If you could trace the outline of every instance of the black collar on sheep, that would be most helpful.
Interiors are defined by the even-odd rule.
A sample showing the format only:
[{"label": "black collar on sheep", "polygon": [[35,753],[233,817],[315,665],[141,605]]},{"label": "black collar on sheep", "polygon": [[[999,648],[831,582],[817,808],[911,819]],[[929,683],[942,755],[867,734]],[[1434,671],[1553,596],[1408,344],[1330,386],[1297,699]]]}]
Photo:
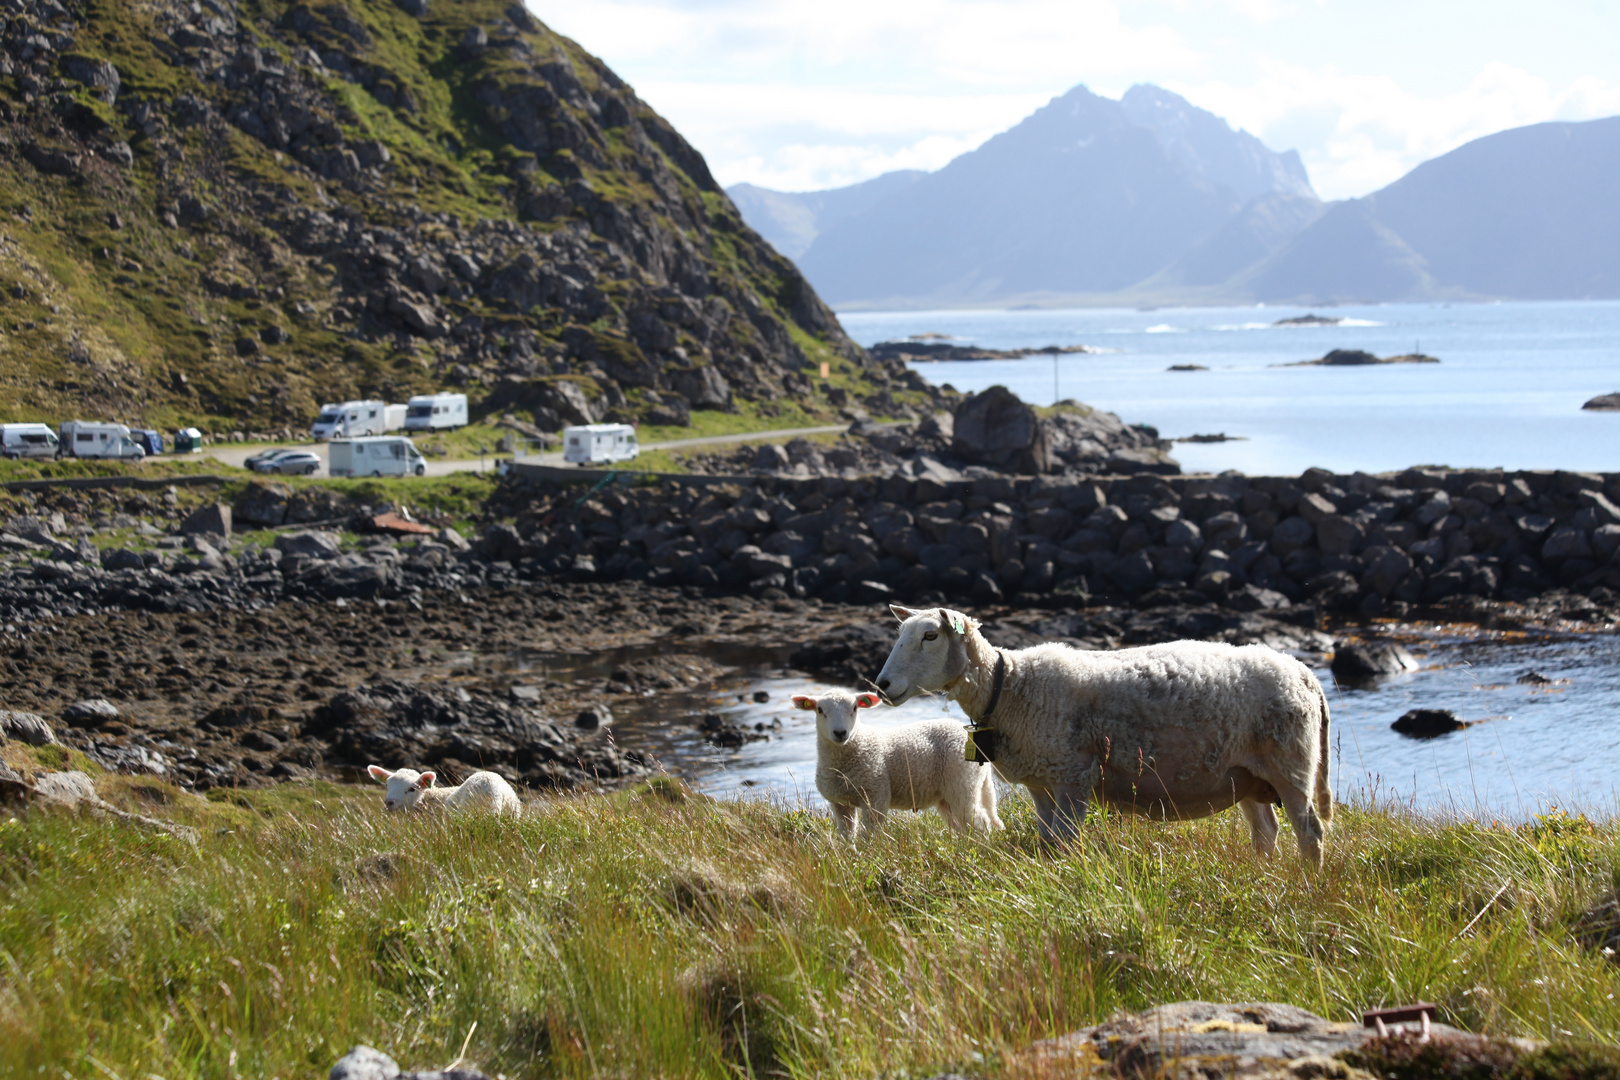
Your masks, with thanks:
[{"label": "black collar on sheep", "polygon": [[1005,655],[998,647],[996,651],[997,658],[989,702],[985,710],[969,729],[965,756],[968,761],[983,763],[993,762],[996,754],[996,733],[990,722],[998,703],[1003,688],[1007,667]]}]

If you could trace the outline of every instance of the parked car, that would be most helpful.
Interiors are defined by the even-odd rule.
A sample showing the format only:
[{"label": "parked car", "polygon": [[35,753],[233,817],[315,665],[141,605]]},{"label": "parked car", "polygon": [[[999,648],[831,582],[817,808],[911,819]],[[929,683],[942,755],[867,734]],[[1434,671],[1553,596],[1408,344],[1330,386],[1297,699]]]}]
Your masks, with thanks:
[{"label": "parked car", "polygon": [[306,450],[287,450],[278,452],[275,456],[252,466],[255,471],[267,474],[292,475],[312,475],[320,469],[323,463],[319,455]]},{"label": "parked car", "polygon": [[283,455],[296,452],[290,448],[271,448],[260,451],[248,457],[243,464],[245,468],[254,471],[260,471],[260,466],[269,462]]}]

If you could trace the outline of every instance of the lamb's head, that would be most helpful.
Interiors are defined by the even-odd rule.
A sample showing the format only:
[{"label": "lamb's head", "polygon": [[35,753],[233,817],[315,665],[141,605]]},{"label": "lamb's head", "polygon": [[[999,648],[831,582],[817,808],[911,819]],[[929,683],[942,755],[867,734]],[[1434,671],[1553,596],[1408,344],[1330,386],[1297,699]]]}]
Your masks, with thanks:
[{"label": "lamb's head", "polygon": [[436,774],[432,771],[420,773],[406,767],[392,772],[373,763],[367,770],[370,776],[380,783],[386,784],[385,807],[389,810],[409,810],[418,804],[426,790],[433,787],[436,781]]},{"label": "lamb's head", "polygon": [[853,736],[858,720],[858,710],[876,706],[880,700],[878,695],[869,693],[855,694],[840,690],[833,690],[818,698],[800,695],[791,698],[796,708],[816,713],[818,737],[836,744],[843,744]]},{"label": "lamb's head", "polygon": [[979,625],[977,621],[951,609],[935,608],[916,611],[892,604],[890,609],[901,622],[899,636],[875,683],[888,704],[898,706],[920,693],[939,691],[962,675],[968,665],[967,638]]}]

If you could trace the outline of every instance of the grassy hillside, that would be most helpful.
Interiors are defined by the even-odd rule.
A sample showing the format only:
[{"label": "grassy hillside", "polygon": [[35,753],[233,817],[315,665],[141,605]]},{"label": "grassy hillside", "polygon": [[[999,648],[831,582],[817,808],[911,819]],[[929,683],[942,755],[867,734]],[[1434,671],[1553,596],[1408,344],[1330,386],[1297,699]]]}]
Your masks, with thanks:
[{"label": "grassy hillside", "polygon": [[[950,835],[936,816],[899,815],[889,836],[853,852],[832,838],[826,819],[803,811],[692,798],[670,782],[619,795],[538,802],[520,824],[383,816],[380,791],[315,783],[196,798],[151,779],[102,777],[103,795],[141,812],[196,826],[197,845],[125,824],[39,814],[0,820],[0,946],[7,966],[0,1008],[0,1073],[142,1076],[319,1075],[354,1042],[368,1042],[413,1067],[444,1066],[467,1040],[467,1062],[512,1076],[928,1075],[944,1067],[1015,1076],[1027,1044],[1125,1010],[1178,999],[1286,1001],[1339,1020],[1376,1005],[1433,1000],[1448,1023],[1497,1035],[1611,1043],[1620,1027],[1620,973],[1581,918],[1616,887],[1616,833],[1555,814],[1522,827],[1423,822],[1396,811],[1344,809],[1320,873],[1305,874],[1291,855],[1257,863],[1237,814],[1188,825],[1093,819],[1077,851],[1042,854],[1027,800],[1007,803],[1008,832],[982,843]],[[9,746],[5,759],[25,770],[53,751]]]},{"label": "grassy hillside", "polygon": [[696,151],[595,57],[504,0],[438,0],[418,18],[391,0],[213,2],[196,7],[173,0],[25,0],[0,35],[0,387],[0,420],[102,417],[262,431],[306,423],[321,401],[459,387],[499,408],[559,417],[583,400],[594,417],[677,419],[684,410],[795,398],[832,412],[813,375],[827,361],[839,386],[891,413],[905,400],[891,372],[853,345],[793,267],[746,227]]}]

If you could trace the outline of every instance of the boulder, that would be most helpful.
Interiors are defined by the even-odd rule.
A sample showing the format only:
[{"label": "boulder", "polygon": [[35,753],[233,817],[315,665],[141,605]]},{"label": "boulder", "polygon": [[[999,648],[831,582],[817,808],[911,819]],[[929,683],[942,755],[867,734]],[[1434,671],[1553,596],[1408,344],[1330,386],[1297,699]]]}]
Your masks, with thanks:
[{"label": "boulder", "polygon": [[396,0],[397,6],[406,13],[418,19],[426,17],[429,9],[428,0]]},{"label": "boulder", "polygon": [[731,388],[722,374],[710,364],[678,371],[668,375],[669,385],[695,409],[723,409],[729,406],[731,399]]},{"label": "boulder", "polygon": [[757,449],[752,466],[753,471],[767,473],[790,471],[792,464],[786,450],[778,444],[765,444]]},{"label": "boulder", "polygon": [[229,538],[232,532],[232,509],[222,504],[215,503],[204,505],[191,513],[181,525],[181,533],[188,535],[214,535]]},{"label": "boulder", "polygon": [[100,558],[103,569],[113,571],[129,569],[140,570],[144,568],[144,561],[139,554],[124,548],[110,548],[102,551]]},{"label": "boulder", "polygon": [[62,720],[71,726],[81,728],[95,728],[106,722],[118,719],[119,711],[117,707],[105,699],[86,699],[69,705],[62,713]]},{"label": "boulder", "polygon": [[1336,643],[1331,669],[1337,680],[1355,682],[1418,670],[1419,664],[1409,651],[1399,644],[1390,642],[1345,642]]},{"label": "boulder", "polygon": [[575,726],[582,730],[591,731],[610,725],[613,721],[613,715],[607,706],[598,704],[584,709],[576,716]]},{"label": "boulder", "polygon": [[285,483],[268,483],[263,481],[251,483],[237,500],[232,510],[234,520],[262,526],[281,526],[287,519],[292,491]]},{"label": "boulder", "polygon": [[276,538],[275,547],[284,556],[303,556],[322,560],[338,558],[342,553],[338,536],[333,533],[321,531],[304,531],[296,533],[280,535]]},{"label": "boulder", "polygon": [[954,413],[953,453],[965,460],[1006,471],[1030,475],[1053,471],[1053,461],[1045,428],[1033,409],[1005,387],[997,385],[965,398]]},{"label": "boulder", "polygon": [[62,58],[61,67],[66,75],[88,87],[102,100],[111,106],[116,100],[121,84],[118,68],[109,61],[78,55],[69,55]]},{"label": "boulder", "polygon": [[1395,732],[1414,739],[1430,739],[1459,730],[1469,726],[1454,711],[1442,709],[1420,709],[1409,710],[1392,723],[1391,727]]},{"label": "boulder", "polygon": [[35,713],[6,710],[0,710],[0,740],[13,739],[34,746],[53,744],[57,741],[49,724],[44,718]]}]

